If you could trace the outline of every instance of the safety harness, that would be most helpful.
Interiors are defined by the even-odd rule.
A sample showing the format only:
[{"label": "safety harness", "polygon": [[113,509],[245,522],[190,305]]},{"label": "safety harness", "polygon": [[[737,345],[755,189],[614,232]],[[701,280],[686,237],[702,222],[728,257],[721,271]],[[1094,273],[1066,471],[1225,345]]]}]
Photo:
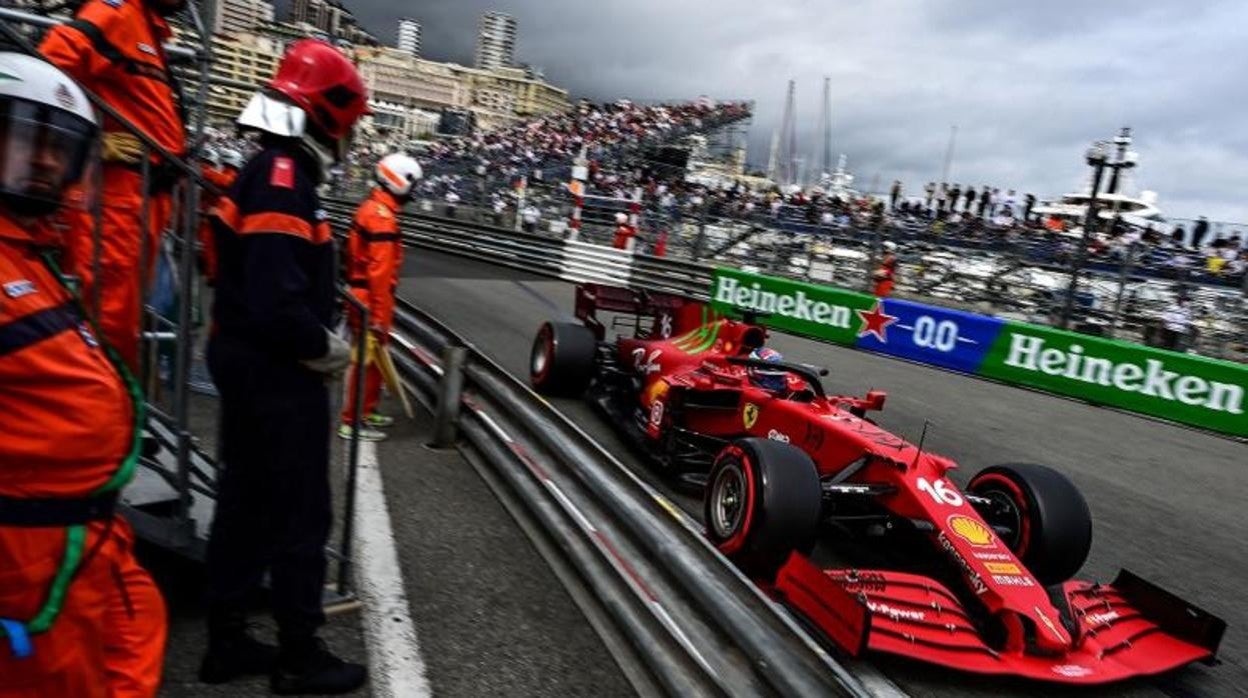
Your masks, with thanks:
[{"label": "safety harness", "polygon": [[[66,527],[65,549],[43,605],[33,618],[26,622],[0,618],[0,637],[6,637],[16,658],[26,658],[33,654],[32,636],[49,630],[62,609],[70,586],[81,565],[87,537],[87,526],[90,522],[111,519],[119,491],[132,478],[139,459],[142,441],[142,426],[145,422],[145,403],[138,383],[113,349],[106,342],[100,342],[110,363],[122,378],[132,403],[134,419],[131,448],[109,480],[87,497],[78,499],[18,499],[0,496],[0,525],[30,527]],[[45,264],[67,291],[68,287],[59,267],[47,252],[40,255]],[[73,311],[86,322],[86,315],[73,292]],[[98,337],[98,328],[92,327]]]}]

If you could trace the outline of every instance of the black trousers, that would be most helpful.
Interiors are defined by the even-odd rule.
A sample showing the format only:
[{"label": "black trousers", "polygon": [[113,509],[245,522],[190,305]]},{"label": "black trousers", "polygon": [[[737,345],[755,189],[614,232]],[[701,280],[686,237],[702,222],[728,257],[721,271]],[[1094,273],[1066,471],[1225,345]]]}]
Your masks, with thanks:
[{"label": "black trousers", "polygon": [[326,572],[325,547],[333,520],[329,478],[330,393],[322,378],[296,364],[280,365],[234,341],[214,337],[208,350],[209,367],[221,397],[220,452],[223,470],[218,483],[217,504],[207,554],[211,628],[234,625],[242,620],[245,600],[257,589],[266,570],[270,573],[273,612],[283,643],[307,639],[323,624],[322,595]]}]

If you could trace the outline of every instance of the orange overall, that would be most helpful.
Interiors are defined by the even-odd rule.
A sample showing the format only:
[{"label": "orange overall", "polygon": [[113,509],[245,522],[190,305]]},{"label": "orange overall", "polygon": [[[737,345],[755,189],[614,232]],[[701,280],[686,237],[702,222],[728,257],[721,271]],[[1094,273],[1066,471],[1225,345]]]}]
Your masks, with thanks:
[{"label": "orange overall", "polygon": [[873,276],[874,283],[873,294],[878,297],[889,297],[894,289],[897,260],[895,256],[891,254],[886,254],[879,267],[874,271]]},{"label": "orange overall", "polygon": [[221,190],[222,194],[217,194],[206,188],[201,189],[199,210],[201,214],[200,224],[197,236],[201,247],[202,272],[209,286],[215,283],[218,262],[209,214],[215,207],[220,199],[238,177],[238,171],[231,168],[220,169],[204,163],[201,167],[201,173],[204,179]]},{"label": "orange overall", "polygon": [[[152,155],[148,188],[144,188],[140,157],[128,162],[106,158],[102,175],[102,213],[97,251],[95,223],[89,215],[74,215],[66,241],[66,271],[83,279],[85,304],[93,314],[98,301],[100,330],[132,369],[138,365],[142,290],[151,280],[159,238],[172,216],[172,179],[157,157]],[[172,35],[168,24],[139,0],[88,0],[70,23],[50,29],[40,48],[46,58],[100,97],[124,118],[175,156],[184,154],[184,129],[175,86],[164,55],[163,42]],[[110,118],[104,118],[104,139],[125,132],[124,126]],[[143,199],[148,192],[146,250],[142,244]],[[98,279],[93,255],[99,254]],[[139,270],[144,258],[147,269]]]},{"label": "orange overall", "polygon": [[[0,213],[0,413],[0,563],[0,679],[0,698],[106,698],[154,696],[159,686],[166,633],[165,607],[157,587],[132,555],[133,536],[128,525],[103,502],[128,478],[137,459],[136,392],[116,367],[37,246],[47,240],[39,230],[26,230]],[[21,628],[29,630],[30,656],[19,657]],[[46,511],[66,506],[89,505],[93,508],[50,515]],[[55,610],[57,591],[63,591],[59,611]]]},{"label": "orange overall", "polygon": [[[394,295],[402,262],[402,249],[397,216],[400,205],[393,195],[378,186],[357,210],[345,250],[347,283],[354,297],[369,308],[369,330],[375,330],[380,349],[384,351],[394,314]],[[382,375],[375,361],[365,364],[363,415],[374,414],[380,398]],[[350,424],[358,370],[353,363],[342,418],[343,424]],[[360,331],[358,314],[349,303],[347,311],[355,331]]]}]

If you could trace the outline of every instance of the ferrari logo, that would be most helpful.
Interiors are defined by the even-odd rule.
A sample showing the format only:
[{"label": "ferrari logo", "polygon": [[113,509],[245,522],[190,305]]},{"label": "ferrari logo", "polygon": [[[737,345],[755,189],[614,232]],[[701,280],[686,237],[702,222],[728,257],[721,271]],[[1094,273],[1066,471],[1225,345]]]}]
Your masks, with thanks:
[{"label": "ferrari logo", "polygon": [[743,412],[743,421],[745,429],[751,429],[755,424],[759,414],[759,410],[758,406],[752,403],[746,403]]}]

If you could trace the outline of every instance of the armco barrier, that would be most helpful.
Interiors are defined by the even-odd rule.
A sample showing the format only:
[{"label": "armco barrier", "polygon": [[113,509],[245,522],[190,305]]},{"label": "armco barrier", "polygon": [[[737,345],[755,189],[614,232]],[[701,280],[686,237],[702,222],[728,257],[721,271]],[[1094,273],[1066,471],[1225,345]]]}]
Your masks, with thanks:
[{"label": "armco barrier", "polygon": [[1112,340],[895,299],[878,299],[867,294],[722,268],[715,270],[709,294],[714,309],[757,312],[768,327],[884,354],[1179,422],[1239,437],[1248,437],[1248,415],[1244,411],[1248,388],[1248,366]]}]

